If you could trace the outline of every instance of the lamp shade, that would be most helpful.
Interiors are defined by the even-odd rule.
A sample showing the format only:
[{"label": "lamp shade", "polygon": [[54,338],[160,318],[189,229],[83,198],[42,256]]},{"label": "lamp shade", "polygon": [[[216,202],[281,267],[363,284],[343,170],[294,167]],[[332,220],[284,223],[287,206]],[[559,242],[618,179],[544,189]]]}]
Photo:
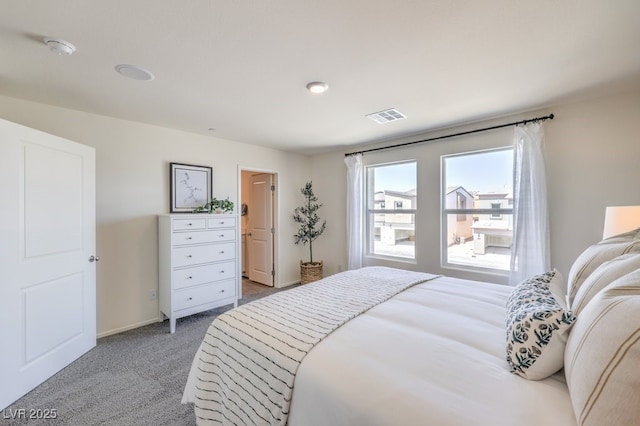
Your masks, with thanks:
[{"label": "lamp shade", "polygon": [[603,235],[603,239],[629,231],[640,227],[640,206],[612,206],[606,207],[604,228]]}]

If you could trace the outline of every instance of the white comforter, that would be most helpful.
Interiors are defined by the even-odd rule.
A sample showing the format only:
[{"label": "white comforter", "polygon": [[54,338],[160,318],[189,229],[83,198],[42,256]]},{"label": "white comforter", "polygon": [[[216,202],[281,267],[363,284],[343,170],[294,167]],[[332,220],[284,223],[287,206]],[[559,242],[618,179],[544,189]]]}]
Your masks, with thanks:
[{"label": "white comforter", "polygon": [[351,319],[392,297],[408,287],[438,277],[430,274],[379,267],[369,267],[330,276],[315,283],[264,298],[222,314],[213,321],[194,360],[184,397],[194,403],[198,424],[260,424],[283,425],[287,423],[292,392],[298,367],[315,345]]},{"label": "white comforter", "polygon": [[510,373],[505,357],[505,303],[511,287],[443,277],[410,288],[348,322],[314,347],[301,364],[296,377],[289,419],[290,426],[385,425],[576,425],[563,372],[539,382],[530,381]]}]

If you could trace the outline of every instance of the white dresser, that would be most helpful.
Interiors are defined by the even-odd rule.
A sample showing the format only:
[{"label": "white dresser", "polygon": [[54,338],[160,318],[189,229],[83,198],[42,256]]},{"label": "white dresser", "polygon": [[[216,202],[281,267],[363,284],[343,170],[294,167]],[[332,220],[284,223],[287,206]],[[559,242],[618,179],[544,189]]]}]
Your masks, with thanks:
[{"label": "white dresser", "polygon": [[168,317],[170,321],[170,332],[175,333],[176,319],[228,304],[237,305],[241,277],[240,273],[238,219],[237,215],[229,214],[170,214],[159,216],[159,303],[161,319]]}]

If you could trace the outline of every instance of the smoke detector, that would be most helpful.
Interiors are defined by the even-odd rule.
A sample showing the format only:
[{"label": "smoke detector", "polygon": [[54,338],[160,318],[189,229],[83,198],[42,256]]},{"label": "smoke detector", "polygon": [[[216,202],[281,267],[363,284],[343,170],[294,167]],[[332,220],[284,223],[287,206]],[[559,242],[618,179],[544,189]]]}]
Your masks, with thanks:
[{"label": "smoke detector", "polygon": [[385,110],[369,114],[365,116],[380,124],[384,124],[393,121],[401,120],[406,118],[406,116],[394,108]]},{"label": "smoke detector", "polygon": [[61,56],[68,56],[74,53],[76,49],[74,45],[64,40],[51,38],[44,38],[45,43],[53,53],[55,53]]}]

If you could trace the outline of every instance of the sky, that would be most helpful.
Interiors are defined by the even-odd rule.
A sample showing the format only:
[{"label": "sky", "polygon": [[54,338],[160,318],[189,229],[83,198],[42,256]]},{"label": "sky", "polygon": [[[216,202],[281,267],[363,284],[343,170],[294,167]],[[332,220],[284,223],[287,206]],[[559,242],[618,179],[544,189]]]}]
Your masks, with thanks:
[{"label": "sky", "polygon": [[[446,187],[463,186],[467,191],[494,192],[510,191],[512,187],[513,171],[513,152],[510,148],[505,150],[498,150],[486,151],[470,154],[450,156],[443,157],[443,162],[445,166],[446,180]],[[416,162],[407,162],[375,167],[375,191],[390,190],[403,192],[416,188]]]},{"label": "sky", "polygon": [[375,185],[374,192],[385,190],[390,190],[394,191],[405,192],[416,188],[416,162],[409,162],[407,163],[398,163],[385,166],[378,166],[374,168],[375,174]]},{"label": "sky", "polygon": [[467,191],[494,192],[511,191],[513,184],[513,149],[501,150],[486,151],[473,154],[444,157],[446,180],[446,187],[457,186],[463,186]]}]

